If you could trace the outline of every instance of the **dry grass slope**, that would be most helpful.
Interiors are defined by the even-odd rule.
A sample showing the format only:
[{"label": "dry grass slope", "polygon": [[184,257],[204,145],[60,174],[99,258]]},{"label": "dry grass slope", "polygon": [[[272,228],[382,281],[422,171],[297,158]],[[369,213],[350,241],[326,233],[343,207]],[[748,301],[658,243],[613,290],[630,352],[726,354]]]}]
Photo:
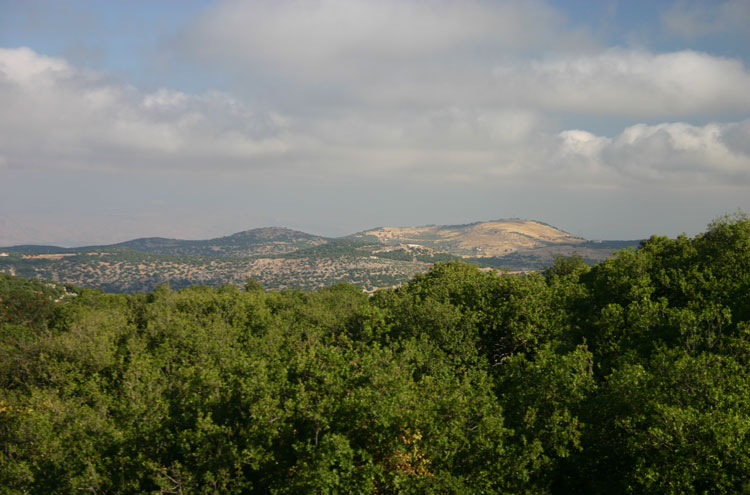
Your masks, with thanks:
[{"label": "dry grass slope", "polygon": [[363,232],[361,236],[374,236],[381,242],[388,244],[418,244],[462,257],[489,257],[502,256],[524,249],[533,249],[553,244],[577,244],[585,241],[559,229],[536,221],[520,220],[498,220],[461,226],[384,227]]}]

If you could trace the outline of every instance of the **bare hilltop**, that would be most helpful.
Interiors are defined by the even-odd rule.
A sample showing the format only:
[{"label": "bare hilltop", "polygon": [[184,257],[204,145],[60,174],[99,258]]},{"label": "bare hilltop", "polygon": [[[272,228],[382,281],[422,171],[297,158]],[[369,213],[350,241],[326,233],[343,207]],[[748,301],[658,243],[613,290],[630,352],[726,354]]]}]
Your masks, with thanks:
[{"label": "bare hilltop", "polygon": [[415,227],[382,227],[355,234],[353,238],[363,238],[374,237],[380,242],[388,245],[397,244],[415,244],[446,252],[461,257],[489,257],[502,256],[522,250],[528,250],[558,244],[566,245],[583,243],[585,239],[579,238],[552,226],[537,221],[514,219],[509,220],[499,220],[452,226],[434,225]]}]

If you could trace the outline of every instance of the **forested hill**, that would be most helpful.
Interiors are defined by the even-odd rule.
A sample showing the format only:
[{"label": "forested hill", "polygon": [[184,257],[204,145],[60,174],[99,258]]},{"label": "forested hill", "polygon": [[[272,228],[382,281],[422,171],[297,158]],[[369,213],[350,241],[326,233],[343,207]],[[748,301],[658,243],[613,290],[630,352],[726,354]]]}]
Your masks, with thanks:
[{"label": "forested hill", "polygon": [[546,271],[519,275],[497,275],[460,261],[440,263],[397,289],[380,290],[371,296],[346,283],[315,291],[266,291],[251,281],[244,290],[231,285],[173,290],[164,285],[148,294],[117,295],[0,275],[0,492],[9,494],[138,493],[284,494],[314,493],[493,494],[733,494],[750,492],[750,219],[742,215],[718,220],[697,238],[652,236],[637,251],[625,250],[591,267],[579,257],[559,258]]},{"label": "forested hill", "polygon": [[153,253],[183,256],[236,257],[273,254],[282,254],[327,243],[328,239],[318,236],[285,228],[273,227],[266,227],[236,233],[228,236],[206,240],[184,240],[160,238],[142,238],[115,244],[111,246]]}]

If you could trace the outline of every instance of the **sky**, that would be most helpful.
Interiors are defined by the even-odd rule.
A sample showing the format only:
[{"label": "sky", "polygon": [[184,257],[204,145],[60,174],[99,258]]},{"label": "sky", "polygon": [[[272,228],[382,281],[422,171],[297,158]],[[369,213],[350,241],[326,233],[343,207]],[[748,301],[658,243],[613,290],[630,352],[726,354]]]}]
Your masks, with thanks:
[{"label": "sky", "polygon": [[147,235],[199,240],[264,226],[282,226],[333,237],[377,227],[461,223],[507,218],[537,219],[587,239],[639,239],[653,235],[699,234],[715,218],[750,208],[750,0],[598,1],[319,0],[45,1],[0,0],[0,245],[35,243],[69,246],[122,241]]}]

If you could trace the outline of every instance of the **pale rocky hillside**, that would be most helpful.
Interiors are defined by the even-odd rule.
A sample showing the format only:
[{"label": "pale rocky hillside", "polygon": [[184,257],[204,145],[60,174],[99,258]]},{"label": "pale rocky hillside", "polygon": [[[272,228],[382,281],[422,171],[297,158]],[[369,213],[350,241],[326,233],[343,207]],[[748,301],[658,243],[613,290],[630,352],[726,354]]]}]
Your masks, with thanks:
[{"label": "pale rocky hillside", "polygon": [[501,256],[521,250],[533,249],[558,244],[578,244],[586,241],[559,229],[539,222],[526,220],[499,220],[458,226],[443,226],[435,225],[416,227],[383,227],[366,231],[355,235],[355,237],[374,238],[385,244],[416,244],[463,257],[494,257]]}]

